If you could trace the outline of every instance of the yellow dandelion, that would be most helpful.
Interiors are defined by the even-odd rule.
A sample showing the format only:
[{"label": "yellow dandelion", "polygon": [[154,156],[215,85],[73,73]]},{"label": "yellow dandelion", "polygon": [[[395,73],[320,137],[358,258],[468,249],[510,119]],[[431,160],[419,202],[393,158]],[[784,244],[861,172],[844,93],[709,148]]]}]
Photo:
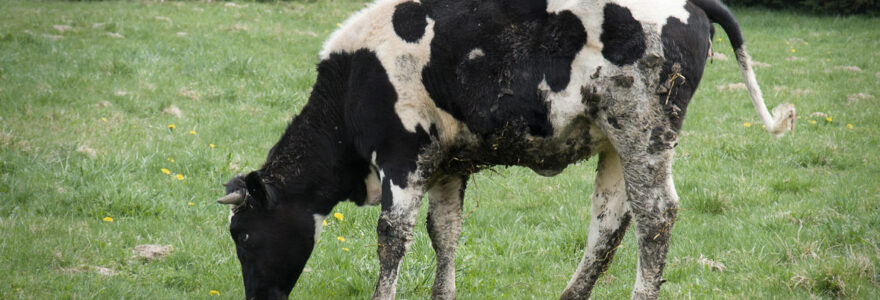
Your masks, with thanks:
[{"label": "yellow dandelion", "polygon": [[170,130],[175,130],[176,128],[177,127],[173,124],[169,124],[168,127]]},{"label": "yellow dandelion", "polygon": [[343,246],[342,250],[348,252],[351,250],[348,248],[344,248]]},{"label": "yellow dandelion", "polygon": [[209,148],[214,149],[216,147],[215,144],[209,144]]},{"label": "yellow dandelion", "polygon": [[191,130],[190,132],[189,130],[189,134],[194,135],[198,134],[197,133],[195,130]]},{"label": "yellow dandelion", "polygon": [[175,178],[180,181],[184,180],[184,175],[180,174],[176,174]]},{"label": "yellow dandelion", "polygon": [[846,124],[846,127],[849,129],[853,129],[853,125],[851,124]]},{"label": "yellow dandelion", "polygon": [[336,212],[338,213],[334,213],[333,217],[334,216],[337,220],[342,221],[344,220],[344,218],[343,214]]},{"label": "yellow dandelion", "polygon": [[328,226],[328,222],[325,220],[323,220],[322,225],[323,226]]},{"label": "yellow dandelion", "polygon": [[338,236],[337,239],[339,242],[345,242],[345,238],[342,236]]},{"label": "yellow dandelion", "polygon": [[743,126],[747,128],[751,126],[752,125],[748,122],[744,122],[746,123],[743,123]]},{"label": "yellow dandelion", "polygon": [[719,37],[717,41],[720,42],[724,41],[723,40],[723,39]]},{"label": "yellow dandelion", "polygon": [[796,53],[796,49],[792,48],[791,51],[792,53]]},{"label": "yellow dandelion", "polygon": [[187,205],[189,206],[193,206],[196,204],[192,202],[187,202]]},{"label": "yellow dandelion", "polygon": [[172,158],[168,158],[167,160],[172,163],[176,162],[174,161],[176,160]]},{"label": "yellow dandelion", "polygon": [[209,293],[210,296],[218,296],[220,295],[219,291],[215,290],[210,290]]},{"label": "yellow dandelion", "polygon": [[832,119],[831,117],[827,117],[826,116],[825,121],[830,123],[831,121],[832,123]]},{"label": "yellow dandelion", "polygon": [[814,125],[818,123],[814,120],[813,120],[808,121],[812,124],[814,124]]},{"label": "yellow dandelion", "polygon": [[342,24],[340,23],[336,23],[337,28],[338,27],[341,27]]},{"label": "yellow dandelion", "polygon": [[100,119],[104,122],[105,122],[109,121],[104,117],[103,117]]},{"label": "yellow dandelion", "polygon": [[825,58],[827,59],[824,61],[829,62],[830,62],[830,59]]},{"label": "yellow dandelion", "polygon": [[115,220],[111,217],[107,216],[108,217],[105,217],[104,216],[103,221],[108,222],[112,222]]},{"label": "yellow dandelion", "polygon": [[171,171],[165,168],[163,168],[162,167],[161,172],[166,175],[170,175],[171,172],[169,172]]}]

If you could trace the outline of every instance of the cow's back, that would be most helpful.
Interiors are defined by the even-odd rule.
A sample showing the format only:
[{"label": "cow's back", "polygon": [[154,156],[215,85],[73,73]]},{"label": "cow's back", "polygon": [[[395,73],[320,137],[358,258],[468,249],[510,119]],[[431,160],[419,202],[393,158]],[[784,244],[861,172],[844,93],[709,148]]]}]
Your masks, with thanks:
[{"label": "cow's back", "polygon": [[[596,126],[597,113],[609,102],[601,97],[626,97],[631,94],[651,95],[630,100],[642,102],[620,105],[617,109],[651,109],[656,106],[670,119],[673,132],[679,130],[689,100],[699,82],[708,49],[709,23],[701,10],[683,0],[658,4],[650,1],[469,1],[412,1],[390,0],[378,2],[349,19],[325,44],[321,59],[329,59],[332,53],[368,52],[374,54],[397,99],[359,100],[393,107],[394,113],[406,132],[433,134],[448,147],[455,148],[464,140],[493,142],[467,146],[499,148],[499,137],[510,138],[508,150],[514,152],[533,151],[536,161],[544,161],[540,156],[561,156],[557,165],[565,165],[594,153],[606,141]],[[510,158],[488,157],[481,164],[529,164],[520,154]],[[625,122],[629,120],[602,120],[606,122]],[[573,138],[583,139],[574,144]],[[480,151],[469,148],[468,153]]]}]

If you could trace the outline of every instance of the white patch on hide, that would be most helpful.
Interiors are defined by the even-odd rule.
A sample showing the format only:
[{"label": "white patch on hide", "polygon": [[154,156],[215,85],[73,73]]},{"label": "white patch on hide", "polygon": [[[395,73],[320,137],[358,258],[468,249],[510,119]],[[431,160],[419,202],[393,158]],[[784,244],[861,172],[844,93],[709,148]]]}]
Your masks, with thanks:
[{"label": "white patch on hide", "polygon": [[392,216],[391,219],[396,220],[414,220],[419,211],[421,200],[424,195],[424,190],[416,183],[417,175],[411,174],[408,179],[408,183],[406,188],[403,188],[390,181],[390,188],[392,195],[392,199],[393,203],[391,209],[388,213]]},{"label": "white patch on hide", "polygon": [[685,8],[687,0],[668,0],[664,1],[644,0],[615,0],[614,3],[629,9],[635,19],[644,24],[653,24],[660,25],[655,28],[659,34],[669,17],[674,17],[684,24],[687,24],[690,15]]},{"label": "white patch on hide", "polygon": [[[587,33],[587,44],[585,48],[591,48],[596,50],[589,55],[602,58],[601,50],[603,46],[600,40],[604,18],[604,8],[606,4],[613,3],[628,9],[636,20],[640,22],[644,28],[648,28],[660,35],[669,17],[675,17],[686,25],[690,15],[685,8],[686,0],[674,0],[658,2],[651,0],[605,0],[593,1],[571,0],[549,0],[547,12],[554,13],[569,10],[579,18]],[[576,60],[573,66],[578,65]],[[597,65],[589,65],[590,68]],[[577,71],[573,69],[572,74]]]},{"label": "white patch on hide", "polygon": [[[434,35],[434,20],[427,18],[427,24],[424,35],[417,43],[409,43],[401,39],[394,30],[392,20],[396,6],[410,0],[389,0],[374,2],[350,17],[327,39],[320,53],[321,60],[326,60],[332,53],[353,53],[358,50],[365,49],[377,52],[384,50],[390,53],[389,58],[394,58],[400,53],[418,53],[423,54],[426,63],[430,54],[429,47]],[[380,57],[385,67],[389,66],[385,60]]]},{"label": "white patch on hide", "polygon": [[558,92],[552,92],[545,79],[539,84],[538,89],[547,93],[546,101],[550,103],[550,110],[549,117],[555,132],[563,132],[563,128],[571,124],[573,119],[577,117],[582,116],[587,107],[582,102],[581,88],[590,80],[589,76],[595,73],[597,68],[608,69],[610,68],[601,53],[601,48],[589,47],[589,45],[581,50],[575,57],[572,63],[572,67],[569,84],[566,88]]},{"label": "white patch on hide", "polygon": [[477,58],[485,56],[485,55],[484,51],[480,48],[475,48],[469,52],[468,57],[469,60],[473,60]]},{"label": "white patch on hide", "polygon": [[451,141],[464,129],[464,125],[457,121],[448,113],[438,108],[428,94],[422,82],[421,71],[430,59],[430,44],[434,37],[434,20],[429,18],[422,38],[416,43],[409,43],[400,38],[394,30],[392,20],[396,5],[408,0],[391,0],[377,2],[360,11],[345,21],[338,31],[333,33],[324,45],[320,55],[322,60],[328,59],[332,53],[353,53],[358,50],[365,49],[375,52],[396,91],[398,99],[395,103],[395,110],[403,126],[407,131],[415,133],[418,125],[426,131],[434,124],[442,141]]}]

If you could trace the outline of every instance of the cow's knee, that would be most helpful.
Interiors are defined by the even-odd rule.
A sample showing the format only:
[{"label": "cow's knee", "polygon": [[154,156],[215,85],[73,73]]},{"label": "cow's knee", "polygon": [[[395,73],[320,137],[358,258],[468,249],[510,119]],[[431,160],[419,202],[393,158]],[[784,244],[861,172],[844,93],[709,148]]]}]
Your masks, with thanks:
[{"label": "cow's knee", "polygon": [[412,240],[412,235],[422,197],[424,191],[417,182],[409,182],[404,186],[397,186],[386,176],[382,181],[382,211],[377,224],[378,245],[377,252],[380,263],[380,272],[373,299],[391,299],[395,297],[399,266]]},{"label": "cow's knee", "polygon": [[405,254],[409,245],[412,241],[412,235],[418,211],[421,195],[411,194],[413,195],[400,195],[395,199],[387,201],[383,204],[382,212],[377,222],[378,250],[379,258],[384,267],[393,267],[396,271],[396,265]]},{"label": "cow's knee", "polygon": [[658,240],[664,237],[667,239],[676,220],[679,207],[678,197],[673,186],[671,176],[667,176],[659,186],[643,186],[642,190],[635,192],[629,194],[642,194],[638,199],[629,199],[629,207],[635,219],[637,226],[637,233],[640,237],[644,237],[652,240]]},{"label": "cow's knee", "polygon": [[397,262],[405,255],[407,246],[412,240],[412,225],[403,224],[393,221],[384,213],[379,219],[377,226],[378,242],[378,253],[380,261],[384,266],[387,264],[396,264],[392,267],[396,268]]}]

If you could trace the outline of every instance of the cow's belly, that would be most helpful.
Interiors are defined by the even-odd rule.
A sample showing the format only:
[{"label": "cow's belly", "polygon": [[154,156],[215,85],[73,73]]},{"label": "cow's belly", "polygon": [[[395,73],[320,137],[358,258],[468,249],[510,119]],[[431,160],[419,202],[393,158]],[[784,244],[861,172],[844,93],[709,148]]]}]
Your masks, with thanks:
[{"label": "cow's belly", "polygon": [[553,176],[558,174],[571,164],[587,158],[606,149],[609,145],[608,140],[599,128],[585,118],[577,118],[567,126],[557,130],[553,136],[545,137],[530,136],[523,128],[510,128],[479,136],[472,134],[466,134],[455,143],[444,148],[443,162],[439,166],[445,173],[472,173],[488,167],[499,165],[508,166],[523,166],[531,169],[543,176]]}]

